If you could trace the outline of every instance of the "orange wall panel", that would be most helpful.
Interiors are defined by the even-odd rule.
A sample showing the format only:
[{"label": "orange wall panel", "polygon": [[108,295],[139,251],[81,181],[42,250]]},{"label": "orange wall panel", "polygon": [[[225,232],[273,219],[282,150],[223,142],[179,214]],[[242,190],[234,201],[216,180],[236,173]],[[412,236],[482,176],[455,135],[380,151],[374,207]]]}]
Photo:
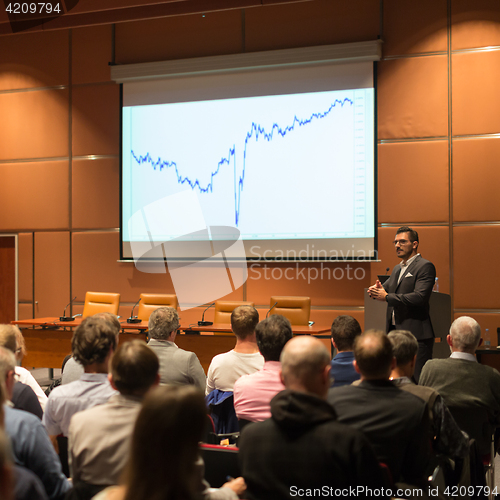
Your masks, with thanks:
[{"label": "orange wall panel", "polygon": [[240,10],[230,10],[232,11],[211,12],[204,14],[197,14],[129,23],[121,23],[116,25],[116,63],[124,64],[208,56],[237,53],[242,51],[242,23]]},{"label": "orange wall panel", "polygon": [[447,57],[443,55],[390,60],[380,62],[378,68],[378,139],[384,139],[446,136],[448,129],[447,80]]},{"label": "orange wall panel", "polygon": [[119,215],[119,158],[115,159],[77,160],[72,161],[72,225],[74,229],[116,228],[120,226]]},{"label": "orange wall panel", "polygon": [[33,302],[33,233],[20,233],[18,236],[18,301]]},{"label": "orange wall panel", "polygon": [[69,48],[69,39],[67,31],[51,31],[43,33],[24,33],[0,37],[0,90],[20,89],[38,87],[45,87],[59,85],[67,85],[69,76]]},{"label": "orange wall panel", "polygon": [[33,317],[33,304],[31,303],[19,303],[18,308],[18,319],[21,320],[28,319],[32,319]]},{"label": "orange wall panel", "polygon": [[72,30],[72,84],[103,82],[110,81],[110,68],[108,64],[112,58],[112,28],[110,24],[107,26],[100,26],[80,28]]},{"label": "orange wall panel", "polygon": [[7,230],[67,229],[69,224],[68,203],[68,161],[55,161],[53,162],[33,162],[6,164],[0,164],[0,208],[2,215],[0,222],[0,229]]},{"label": "orange wall panel", "polygon": [[382,144],[378,146],[378,219],[380,223],[396,223],[402,220],[421,222],[441,222],[448,221],[449,215],[448,176],[448,141],[434,141],[424,142]]},{"label": "orange wall panel", "polygon": [[119,86],[114,84],[102,85],[77,87],[73,89],[73,108],[72,112],[73,132],[72,138],[73,150],[73,155],[77,156],[84,155],[110,155],[119,153],[119,140],[120,128],[119,123],[120,111]]},{"label": "orange wall panel", "polygon": [[35,317],[43,317],[60,316],[70,299],[70,241],[69,232],[36,232],[34,240],[35,286]]},{"label": "orange wall panel", "polygon": [[478,138],[477,139],[457,140],[453,141],[453,191],[454,201],[453,208],[455,221],[500,221],[500,204],[498,200],[498,187],[500,183],[500,138]]},{"label": "orange wall panel", "polygon": [[453,0],[451,3],[451,34],[452,50],[467,48],[472,48],[488,46],[500,45],[500,3],[496,0],[476,0],[472,2],[469,0]]},{"label": "orange wall panel", "polygon": [[59,157],[68,155],[68,93],[67,89],[62,89],[0,94],[0,108],[2,112],[2,118],[0,122],[0,136],[2,140],[0,150],[0,160],[49,157]]},{"label": "orange wall panel", "polygon": [[382,37],[384,41],[383,48],[384,56],[421,53],[447,50],[447,0],[420,0],[416,2],[409,0],[385,0],[383,4],[383,21],[384,31]]},{"label": "orange wall panel", "polygon": [[500,132],[500,95],[498,91],[498,81],[500,81],[500,50],[493,51],[452,54],[452,91],[453,95],[452,108],[453,135],[496,133]]},{"label": "orange wall panel", "polygon": [[492,263],[491,252],[500,247],[500,226],[485,226],[467,226],[454,228],[454,260],[453,264],[455,276],[455,299],[454,308],[459,309],[498,309],[499,305],[497,289],[500,282],[500,267]]},{"label": "orange wall panel", "polygon": [[376,40],[379,34],[379,0],[358,0],[354,2],[347,0],[317,0],[313,2],[303,2],[247,9],[245,11],[245,50],[249,52],[319,45],[372,40]]}]

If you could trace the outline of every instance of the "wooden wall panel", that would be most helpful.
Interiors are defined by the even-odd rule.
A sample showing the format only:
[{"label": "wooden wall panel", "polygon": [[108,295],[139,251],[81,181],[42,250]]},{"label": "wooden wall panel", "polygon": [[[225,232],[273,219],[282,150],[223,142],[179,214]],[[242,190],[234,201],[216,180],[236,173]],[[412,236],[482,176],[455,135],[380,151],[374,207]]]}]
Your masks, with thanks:
[{"label": "wooden wall panel", "polygon": [[237,53],[242,52],[242,23],[240,10],[230,10],[232,11],[213,12],[183,16],[128,23],[121,23],[116,26],[116,63],[124,64],[208,56]]},{"label": "wooden wall panel", "polygon": [[476,0],[472,2],[469,0],[453,0],[451,3],[451,34],[452,50],[467,48],[471,48],[500,45],[500,3],[496,0]]},{"label": "wooden wall panel", "polygon": [[383,19],[384,26],[383,39],[383,56],[410,54],[441,51],[447,51],[447,0],[421,0],[417,2],[410,0],[384,0]]},{"label": "wooden wall panel", "polygon": [[19,303],[18,308],[18,319],[21,320],[28,319],[32,319],[33,317],[33,304],[31,303]]},{"label": "wooden wall panel", "polygon": [[108,26],[77,28],[72,31],[72,80],[73,84],[104,82],[110,81],[110,68],[108,64],[112,59],[112,28],[109,24]]},{"label": "wooden wall panel", "polygon": [[453,194],[454,200],[453,209],[455,221],[500,221],[500,204],[498,200],[498,187],[500,183],[500,138],[482,138],[463,140],[455,140],[453,144]]},{"label": "wooden wall panel", "polygon": [[20,302],[33,302],[33,233],[20,233],[18,236],[18,297]]},{"label": "wooden wall panel", "polygon": [[72,225],[74,229],[116,228],[120,226],[119,215],[119,158],[114,159],[78,160],[72,161]]},{"label": "wooden wall panel", "polygon": [[425,137],[446,136],[448,131],[447,78],[447,59],[445,55],[400,59],[383,61],[379,63],[378,81],[378,139],[386,139]]},{"label": "wooden wall panel", "polygon": [[37,87],[43,87],[68,84],[69,69],[69,39],[67,31],[52,31],[44,33],[27,33],[0,37],[0,90],[23,89]]},{"label": "wooden wall panel", "polygon": [[272,6],[261,8],[245,9],[245,48],[247,52],[341,43],[371,40],[376,40],[379,33],[379,0],[360,0],[353,2],[346,0],[318,0],[313,2],[306,2]]},{"label": "wooden wall panel", "polygon": [[10,323],[16,319],[16,258],[17,250],[16,248],[17,242],[14,234],[4,234],[0,236],[0,324]]},{"label": "wooden wall panel", "polygon": [[402,220],[424,222],[444,222],[449,220],[448,172],[448,141],[431,141],[427,142],[393,143],[378,145],[378,186],[379,192],[378,217],[379,223],[396,223]]},{"label": "wooden wall panel", "polygon": [[500,282],[500,267],[492,264],[491,256],[495,249],[500,248],[500,226],[474,226],[454,227],[454,257],[453,264],[455,276],[455,305],[455,309],[498,309],[499,305],[497,289]]},{"label": "wooden wall panel", "polygon": [[69,224],[68,203],[68,161],[54,161],[52,162],[33,162],[5,164],[0,164],[0,208],[2,215],[0,222],[0,229],[7,230],[67,229]]},{"label": "wooden wall panel", "polygon": [[452,112],[453,134],[458,135],[493,133],[500,133],[500,96],[497,83],[500,78],[500,50],[493,51],[452,54],[452,91],[453,95]]},{"label": "wooden wall panel", "polygon": [[35,232],[34,245],[35,279],[35,318],[43,317],[60,316],[70,299],[70,256],[69,247],[70,241],[69,232]]},{"label": "wooden wall panel", "polygon": [[68,155],[68,93],[65,89],[0,94],[0,108],[2,112],[2,120],[0,120],[0,136],[2,140],[0,151],[0,160],[26,158],[59,157]]},{"label": "wooden wall panel", "polygon": [[[468,316],[473,318],[480,324],[481,328],[481,334],[484,345],[485,331],[487,329],[489,329],[491,340],[491,346],[494,347],[498,346],[497,330],[500,326],[500,313],[491,313],[459,312],[454,313],[454,320],[462,316]],[[479,347],[485,347],[483,345]]]},{"label": "wooden wall panel", "polygon": [[120,115],[119,86],[115,84],[105,85],[87,86],[73,88],[73,107],[72,114],[73,132],[72,136],[73,152],[74,156],[87,155],[110,155],[119,153],[119,136],[120,132],[119,121]]}]

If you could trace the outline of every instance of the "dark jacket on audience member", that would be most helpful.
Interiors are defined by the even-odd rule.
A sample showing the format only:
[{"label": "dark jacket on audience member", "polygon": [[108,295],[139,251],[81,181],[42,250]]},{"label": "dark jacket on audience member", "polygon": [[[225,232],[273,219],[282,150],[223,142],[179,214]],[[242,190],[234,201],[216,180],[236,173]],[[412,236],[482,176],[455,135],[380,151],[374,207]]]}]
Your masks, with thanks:
[{"label": "dark jacket on audience member", "polygon": [[33,414],[41,420],[43,416],[43,411],[36,395],[31,387],[18,381],[19,382],[15,382],[14,387],[12,399],[13,404],[15,409],[23,410]]}]

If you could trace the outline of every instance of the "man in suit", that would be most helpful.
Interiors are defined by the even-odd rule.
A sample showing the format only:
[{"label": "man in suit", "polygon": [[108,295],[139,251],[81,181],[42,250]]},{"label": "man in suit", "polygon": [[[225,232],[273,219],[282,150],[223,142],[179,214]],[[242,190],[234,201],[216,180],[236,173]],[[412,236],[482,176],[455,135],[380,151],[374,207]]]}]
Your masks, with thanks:
[{"label": "man in suit", "polygon": [[162,307],[155,310],[150,316],[148,324],[149,335],[151,339],[147,345],[155,352],[159,359],[160,365],[160,384],[186,385],[194,385],[201,390],[205,391],[206,379],[204,371],[195,353],[181,349],[175,344],[175,339],[180,325],[177,311],[171,307]]},{"label": "man in suit", "polygon": [[386,497],[380,490],[383,484],[381,472],[374,454],[365,436],[359,431],[338,422],[334,409],[325,401],[329,386],[330,357],[328,352],[319,340],[311,336],[297,336],[287,342],[281,354],[281,378],[287,389],[277,394],[271,401],[272,417],[264,421],[250,424],[243,429],[239,444],[239,457],[243,476],[247,485],[246,498],[262,500],[286,500],[292,497],[305,498],[316,488],[320,488],[324,496],[333,496],[334,489],[342,489],[346,497],[353,487],[357,498],[371,498],[365,488],[376,489],[381,496]]},{"label": "man in suit", "polygon": [[376,300],[387,302],[386,332],[397,329],[410,331],[418,339],[419,347],[415,368],[414,378],[418,382],[421,370],[427,360],[431,359],[434,342],[434,333],[429,314],[429,301],[434,284],[436,275],[435,267],[430,261],[424,260],[418,252],[419,240],[417,232],[406,226],[402,226],[397,230],[394,242],[397,255],[402,261],[395,266],[390,277],[383,285],[378,281],[368,289],[369,296]]},{"label": "man in suit", "polygon": [[377,458],[389,467],[394,482],[403,481],[410,484],[421,486],[425,483],[425,474],[430,454],[429,425],[429,413],[425,402],[416,396],[400,389],[388,377],[396,364],[390,340],[385,332],[378,330],[369,330],[355,339],[354,347],[355,367],[361,375],[361,382],[357,385],[352,385],[331,388],[328,393],[328,402],[333,406],[339,421],[363,432],[373,446]]}]

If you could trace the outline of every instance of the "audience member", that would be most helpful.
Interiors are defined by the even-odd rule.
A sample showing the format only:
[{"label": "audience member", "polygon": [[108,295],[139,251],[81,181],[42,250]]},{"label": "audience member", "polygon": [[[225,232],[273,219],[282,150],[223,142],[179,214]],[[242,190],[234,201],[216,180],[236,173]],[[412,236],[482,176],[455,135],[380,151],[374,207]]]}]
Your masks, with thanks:
[{"label": "audience member", "polygon": [[67,438],[71,417],[76,413],[85,409],[104,403],[116,393],[108,381],[108,365],[117,343],[117,336],[119,332],[108,320],[91,316],[84,319],[74,332],[72,339],[72,350],[75,360],[84,366],[84,373],[79,380],[57,387],[50,393],[43,418],[43,422],[56,448],[56,437],[61,434]]},{"label": "audience member", "polygon": [[[96,496],[94,500],[127,500],[150,499],[187,500],[198,498],[203,494],[205,488],[200,474],[201,470],[198,458],[198,444],[203,434],[206,424],[206,407],[202,394],[196,388],[187,386],[167,386],[157,388],[149,392],[146,396],[134,428],[124,486],[116,486],[105,489]],[[236,500],[238,496],[234,490],[244,492],[242,478],[232,481],[219,490],[220,499]],[[216,499],[207,492],[209,498]]]},{"label": "audience member", "polygon": [[474,353],[481,341],[481,328],[475,319],[464,316],[455,320],[451,326],[447,341],[451,350],[450,358],[430,360],[424,365],[419,382],[421,386],[432,387],[440,394],[461,429],[465,431],[476,440],[480,453],[485,455],[490,452],[491,435],[495,427],[500,424],[500,374],[496,369],[477,363]]},{"label": "audience member", "polygon": [[236,343],[234,348],[230,351],[214,356],[210,364],[207,375],[206,392],[207,395],[215,389],[222,391],[233,391],[234,384],[241,376],[255,372],[261,369],[264,364],[264,359],[259,352],[255,336],[255,328],[259,320],[259,316],[257,311],[254,307],[247,305],[236,307],[231,315],[231,328],[236,337]]},{"label": "audience member", "polygon": [[160,364],[160,384],[185,385],[193,385],[203,391],[205,389],[206,377],[203,369],[195,353],[181,349],[175,344],[175,339],[180,325],[177,311],[171,307],[161,307],[152,312],[150,316],[148,325],[150,340],[148,345],[155,353],[158,356]]},{"label": "audience member", "polygon": [[358,321],[351,316],[345,315],[339,315],[333,322],[331,328],[331,341],[337,352],[336,356],[331,360],[331,370],[330,374],[332,381],[331,387],[338,387],[348,385],[357,380],[359,380],[360,376],[353,366],[354,356],[353,350],[355,338],[362,333],[361,328]]},{"label": "audience member", "polygon": [[[380,470],[374,454],[367,440],[361,432],[338,422],[334,410],[325,400],[329,386],[330,355],[319,339],[308,336],[298,336],[287,343],[281,355],[282,379],[286,389],[275,396],[271,402],[272,417],[266,421],[250,424],[243,430],[239,443],[242,472],[248,488],[246,497],[250,499],[268,500],[303,498],[306,490],[311,491],[317,487],[322,491],[326,488],[342,489],[351,487],[380,488],[383,484]],[[357,493],[359,498],[368,498],[364,491]]]},{"label": "audience member", "polygon": [[258,324],[255,332],[258,348],[265,361],[263,369],[252,374],[246,375],[237,380],[234,386],[234,406],[237,418],[254,422],[265,420],[271,416],[270,401],[277,393],[285,389],[280,376],[281,369],[280,356],[285,345],[292,337],[291,325],[288,319],[280,315],[273,315]]},{"label": "audience member", "polygon": [[140,409],[142,400],[148,390],[154,385],[159,383],[159,361],[154,352],[142,341],[134,340],[121,344],[112,357],[109,378],[111,386],[120,393],[111,397],[106,403],[75,414],[71,420],[69,431],[69,454],[71,475],[75,488],[95,494],[106,486],[118,484],[121,475],[126,465],[133,428]]},{"label": "audience member", "polygon": [[355,368],[361,375],[360,385],[354,385],[331,388],[328,395],[328,399],[338,416],[339,421],[361,430],[371,443],[379,460],[389,467],[394,482],[404,481],[412,485],[423,486],[424,476],[430,451],[428,411],[425,402],[413,395],[396,387],[389,379],[392,370],[396,364],[390,340],[384,332],[376,330],[370,330],[356,338],[354,346]]},{"label": "audience member", "polygon": [[438,392],[431,388],[417,385],[412,381],[418,349],[418,341],[411,332],[403,330],[394,330],[387,334],[393,348],[393,353],[396,360],[396,364],[391,373],[391,379],[396,386],[417,396],[427,403],[431,425],[431,437],[435,453],[443,454],[451,458],[465,458],[469,452],[468,437],[459,428]]},{"label": "audience member", "polygon": [[[5,414],[0,415],[0,422],[5,422],[5,432],[9,436],[16,465],[14,472],[15,490],[16,498],[28,500],[46,500],[43,490],[51,500],[60,500],[71,487],[69,482],[62,472],[61,463],[50,441],[46,431],[39,419],[30,413],[12,408],[5,404],[0,406]],[[15,356],[10,350],[0,347],[0,380],[1,392],[10,400],[14,384]]]}]

